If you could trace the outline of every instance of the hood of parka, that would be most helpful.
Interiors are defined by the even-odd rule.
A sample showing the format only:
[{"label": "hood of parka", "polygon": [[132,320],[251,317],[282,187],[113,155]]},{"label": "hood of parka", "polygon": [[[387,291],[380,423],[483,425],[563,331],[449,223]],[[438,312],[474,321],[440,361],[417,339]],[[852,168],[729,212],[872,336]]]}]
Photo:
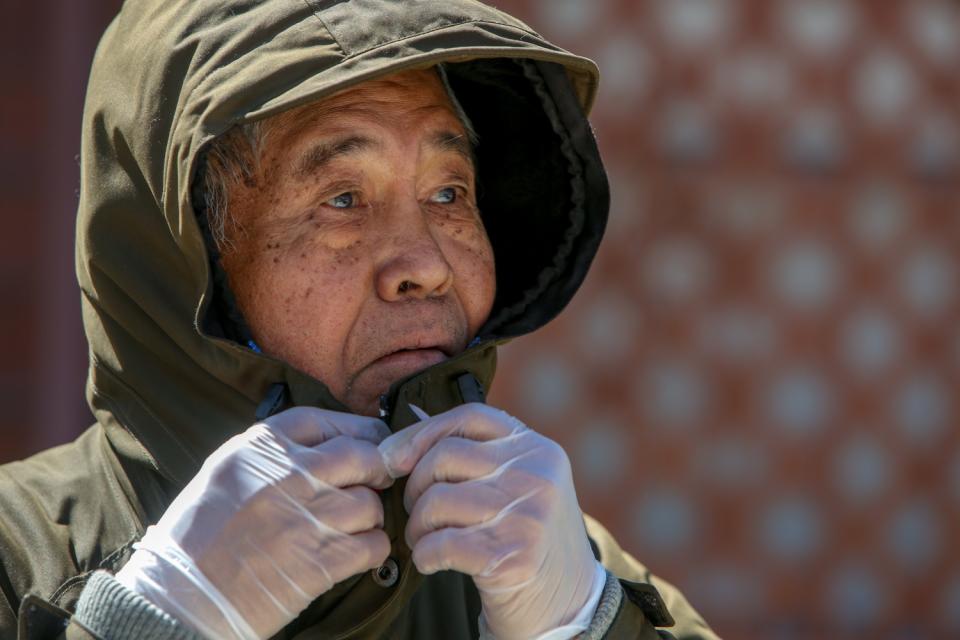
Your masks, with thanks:
[{"label": "hood of parka", "polygon": [[384,0],[128,0],[103,37],[93,63],[83,121],[77,263],[91,361],[87,392],[89,402],[122,459],[158,470],[171,490],[184,486],[215,447],[253,423],[257,407],[278,383],[285,385],[290,403],[344,410],[322,383],[289,366],[216,334],[210,260],[191,197],[202,153],[209,142],[236,124],[263,118],[367,80],[402,70],[444,63],[451,85],[478,132],[479,205],[494,247],[499,292],[491,319],[466,353],[392,386],[388,398],[393,429],[414,421],[405,404],[414,401],[433,414],[465,401],[463,373],[470,372],[488,389],[493,374],[496,344],[543,326],[565,306],[583,279],[602,235],[609,201],[606,179],[586,116],[598,88],[595,64],[561,50],[512,17],[476,1]]}]

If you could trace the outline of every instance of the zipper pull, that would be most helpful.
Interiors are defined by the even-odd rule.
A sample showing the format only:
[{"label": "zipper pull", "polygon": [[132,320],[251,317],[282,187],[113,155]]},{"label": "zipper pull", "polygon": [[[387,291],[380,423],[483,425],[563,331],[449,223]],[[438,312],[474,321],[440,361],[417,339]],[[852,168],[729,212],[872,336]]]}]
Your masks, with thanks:
[{"label": "zipper pull", "polygon": [[290,400],[288,386],[284,383],[274,383],[270,387],[267,393],[256,409],[255,416],[255,420],[262,421],[282,411],[290,406]]},{"label": "zipper pull", "polygon": [[467,372],[462,374],[456,379],[457,385],[464,403],[485,403],[485,394],[483,386],[474,374]]},{"label": "zipper pull", "polygon": [[382,394],[379,398],[379,417],[386,422],[389,418],[389,413],[388,398],[386,394]]}]

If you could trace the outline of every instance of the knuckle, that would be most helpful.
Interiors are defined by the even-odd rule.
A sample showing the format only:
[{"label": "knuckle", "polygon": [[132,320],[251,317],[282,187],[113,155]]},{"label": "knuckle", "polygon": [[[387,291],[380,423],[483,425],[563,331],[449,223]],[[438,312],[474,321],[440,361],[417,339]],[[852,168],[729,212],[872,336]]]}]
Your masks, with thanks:
[{"label": "knuckle", "polygon": [[441,520],[441,515],[450,511],[447,507],[450,499],[452,488],[448,483],[437,483],[432,486],[422,494],[416,508],[419,512],[418,520],[421,527],[426,530],[432,530],[437,527]]},{"label": "knuckle", "polygon": [[437,482],[429,487],[421,496],[420,500],[423,504],[424,509],[435,510],[442,507],[449,499],[453,487],[448,483],[442,482]]},{"label": "knuckle", "polygon": [[478,404],[473,404],[473,415],[474,419],[483,421],[488,424],[503,423],[510,416],[505,411],[488,405]]},{"label": "knuckle", "polygon": [[437,537],[436,552],[431,554],[438,568],[443,570],[451,568],[459,554],[459,547],[456,533],[450,530],[444,530],[435,534]]},{"label": "knuckle", "polygon": [[329,452],[320,448],[315,449],[306,449],[298,454],[298,461],[309,474],[316,478],[321,478],[324,470],[329,468],[332,463],[331,456]]},{"label": "knuckle", "polygon": [[279,412],[266,418],[262,422],[266,424],[273,425],[287,424],[293,422],[297,422],[308,418],[310,414],[309,408],[300,406],[295,406]]},{"label": "knuckle", "polygon": [[329,464],[335,464],[339,467],[358,468],[365,464],[365,458],[359,441],[346,436],[336,436],[320,445],[317,449],[327,452],[329,460]]},{"label": "knuckle", "polygon": [[460,413],[468,416],[481,414],[490,408],[486,404],[475,402],[471,402],[459,406],[456,410]]},{"label": "knuckle", "polygon": [[488,422],[494,418],[495,414],[498,410],[493,408],[488,405],[474,402],[465,404],[455,408],[457,420],[464,423],[479,422]]},{"label": "knuckle", "polygon": [[502,409],[489,407],[490,411],[495,413],[497,419],[511,427],[515,431],[524,431],[528,430],[527,426],[518,418]]},{"label": "knuckle", "polygon": [[431,467],[435,466],[441,463],[459,458],[464,449],[465,439],[456,437],[447,437],[440,441],[431,451],[426,458]]},{"label": "knuckle", "polygon": [[417,531],[430,531],[436,528],[438,511],[433,503],[426,503],[420,508],[418,516],[415,522]]},{"label": "knuckle", "polygon": [[409,520],[404,528],[403,534],[405,543],[410,549],[414,549],[418,540],[419,540],[422,534],[415,521],[411,519]]},{"label": "knuckle", "polygon": [[282,432],[309,418],[306,407],[293,407],[270,416],[252,426],[248,431],[252,430],[258,427],[266,429],[272,432]]},{"label": "knuckle", "polygon": [[354,449],[351,445],[351,439],[341,435],[337,435],[318,446],[317,449],[326,451],[330,453],[332,457],[347,462],[355,462],[352,458],[355,454]]},{"label": "knuckle", "polygon": [[369,489],[361,486],[358,498],[359,504],[357,508],[362,520],[371,528],[375,527],[382,526],[384,519],[384,512],[382,503],[376,493]]},{"label": "knuckle", "polygon": [[369,509],[380,509],[382,506],[379,497],[375,491],[365,486],[356,486],[349,489],[362,508]]},{"label": "knuckle", "polygon": [[569,458],[564,448],[556,442],[550,439],[541,436],[541,440],[538,444],[538,448],[541,455],[551,468],[561,471],[570,467]]},{"label": "knuckle", "polygon": [[382,531],[375,531],[368,534],[360,545],[362,549],[361,557],[363,568],[372,568],[380,565],[386,560],[390,552],[390,544],[389,539],[386,533]]}]

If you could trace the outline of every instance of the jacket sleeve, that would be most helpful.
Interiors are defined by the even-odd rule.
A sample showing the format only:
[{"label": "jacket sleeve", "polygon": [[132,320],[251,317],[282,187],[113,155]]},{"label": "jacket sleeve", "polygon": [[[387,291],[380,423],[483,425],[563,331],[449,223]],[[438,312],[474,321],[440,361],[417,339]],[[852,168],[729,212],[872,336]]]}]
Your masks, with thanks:
[{"label": "jacket sleeve", "polygon": [[[587,531],[599,560],[619,581],[623,596],[618,609],[604,636],[604,640],[720,640],[717,636],[687,601],[677,588],[651,574],[649,570],[629,554],[622,550],[610,533],[592,517],[585,516]],[[598,609],[597,618],[602,613]]]},{"label": "jacket sleeve", "polygon": [[97,571],[90,578],[80,597],[75,614],[71,617],[69,613],[35,596],[26,597],[20,607],[18,640],[201,640],[198,636],[183,626],[170,616],[121,584],[106,571]]}]

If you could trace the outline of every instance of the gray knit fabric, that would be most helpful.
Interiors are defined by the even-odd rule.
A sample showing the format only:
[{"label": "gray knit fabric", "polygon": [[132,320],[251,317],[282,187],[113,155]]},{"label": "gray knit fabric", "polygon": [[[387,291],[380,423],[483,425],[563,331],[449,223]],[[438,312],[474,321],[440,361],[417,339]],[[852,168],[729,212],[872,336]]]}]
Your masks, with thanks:
[{"label": "gray knit fabric", "polygon": [[612,624],[620,609],[624,595],[622,586],[616,576],[607,571],[606,581],[602,595],[596,611],[588,628],[579,636],[578,640],[601,640]]},{"label": "gray knit fabric", "polygon": [[[108,572],[98,571],[91,576],[79,599],[74,620],[103,640],[202,640],[198,635],[187,629],[172,617],[120,583]],[[595,613],[588,628],[579,636],[577,640],[601,640],[606,633],[620,609],[623,597],[623,590],[617,578],[607,570],[605,585]],[[480,616],[480,640],[494,640]]]},{"label": "gray knit fabric", "polygon": [[172,617],[117,581],[111,574],[105,571],[97,571],[90,578],[79,599],[74,617],[75,621],[103,640],[201,640],[200,636],[187,629]]},{"label": "gray knit fabric", "polygon": [[[609,629],[619,611],[623,597],[623,589],[618,579],[608,571],[606,571],[606,581],[596,610],[588,628],[582,633],[577,636],[577,640],[601,640]],[[480,640],[496,640],[488,628],[482,614],[479,619],[479,634]]]}]

